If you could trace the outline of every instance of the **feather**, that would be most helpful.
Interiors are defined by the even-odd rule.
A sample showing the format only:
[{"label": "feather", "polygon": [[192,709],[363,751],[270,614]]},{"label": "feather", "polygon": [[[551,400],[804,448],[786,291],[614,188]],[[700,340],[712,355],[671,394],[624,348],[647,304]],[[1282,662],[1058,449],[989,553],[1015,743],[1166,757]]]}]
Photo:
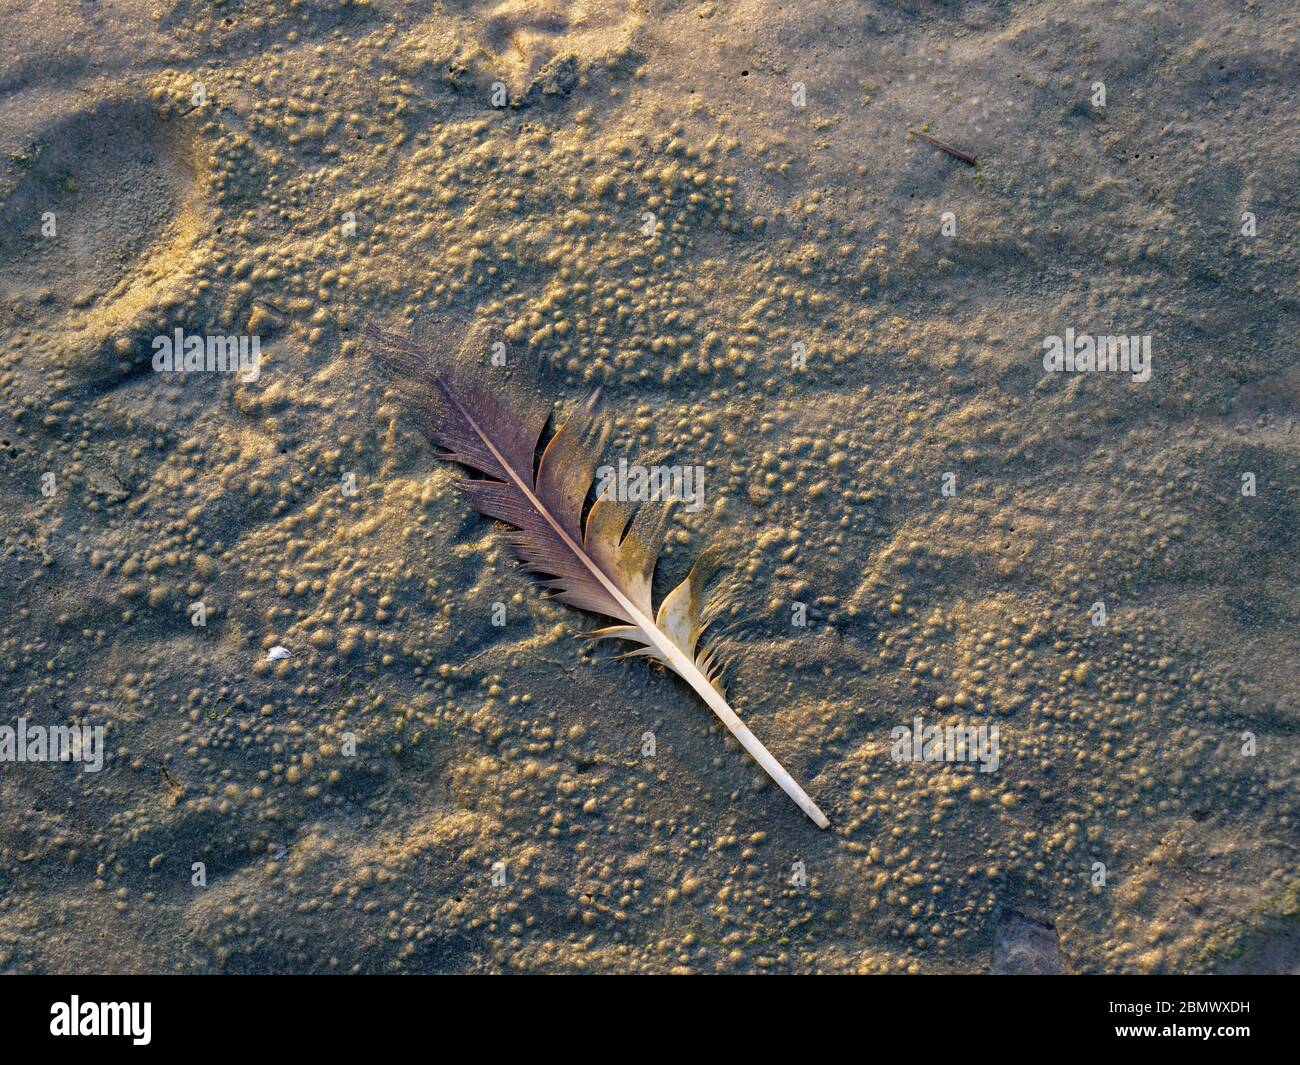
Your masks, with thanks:
[{"label": "feather", "polygon": [[485,386],[439,365],[403,338],[369,328],[368,335],[383,356],[386,368],[404,389],[418,398],[426,432],[444,451],[444,458],[481,473],[482,478],[464,480],[459,485],[479,512],[513,527],[505,540],[519,561],[555,598],[568,605],[613,619],[617,623],[589,633],[592,639],[619,639],[638,645],[627,656],[652,658],[677,674],[696,692],[753,758],[820,828],[829,827],[826,816],[729,706],[723,693],[716,653],[700,645],[705,613],[704,587],[711,562],[700,561],[655,609],[651,590],[668,507],[643,505],[634,512],[621,502],[597,497],[583,521],[583,506],[594,479],[595,458],[606,437],[594,418],[595,394],[547,439],[534,473],[534,459],[549,419],[549,410],[522,411]]}]

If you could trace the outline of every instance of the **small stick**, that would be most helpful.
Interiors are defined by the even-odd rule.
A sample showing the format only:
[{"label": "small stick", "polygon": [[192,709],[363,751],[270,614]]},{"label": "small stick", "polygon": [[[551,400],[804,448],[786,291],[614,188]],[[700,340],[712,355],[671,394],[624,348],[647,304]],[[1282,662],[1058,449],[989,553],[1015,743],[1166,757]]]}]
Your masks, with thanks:
[{"label": "small stick", "polygon": [[909,129],[908,133],[940,149],[972,166],[977,166],[977,160],[975,156],[954,147],[923,131]]}]

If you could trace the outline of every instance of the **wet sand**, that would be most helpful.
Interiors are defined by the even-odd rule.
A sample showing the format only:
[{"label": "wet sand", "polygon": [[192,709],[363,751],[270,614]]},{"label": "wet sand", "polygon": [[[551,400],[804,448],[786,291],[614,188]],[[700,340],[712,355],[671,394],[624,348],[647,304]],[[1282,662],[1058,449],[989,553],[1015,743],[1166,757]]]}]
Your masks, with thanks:
[{"label": "wet sand", "polygon": [[[8,5],[0,15],[0,660],[6,724],[103,726],[104,766],[0,761],[0,970],[8,972],[1216,972],[1296,970],[1300,379],[1296,369],[1297,19],[1285,3],[550,3],[104,0],[92,5]],[[542,597],[466,502],[360,336],[375,324],[482,361],[503,353],[511,384],[569,406],[601,385],[610,459],[703,466],[704,506],[675,512],[655,588],[662,594],[706,546],[723,557],[737,612],[723,638],[730,703],[831,818],[822,833],[791,804],[678,679],[576,638],[593,620]],[[1150,337],[1150,373],[1045,371],[1045,342],[1066,335]],[[896,729],[997,726],[998,765],[896,758]],[[155,353],[188,337],[257,340],[257,371],[156,372]],[[971,166],[908,132],[925,131],[978,159]]]}]

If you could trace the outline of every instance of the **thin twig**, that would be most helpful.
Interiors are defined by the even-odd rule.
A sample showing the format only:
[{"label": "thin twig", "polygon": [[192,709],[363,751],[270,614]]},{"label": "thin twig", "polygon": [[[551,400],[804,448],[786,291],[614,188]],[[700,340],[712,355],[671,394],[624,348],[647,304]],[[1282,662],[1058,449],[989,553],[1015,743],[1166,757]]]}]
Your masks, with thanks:
[{"label": "thin twig", "polygon": [[944,151],[971,166],[977,166],[977,160],[975,156],[954,147],[923,131],[909,129],[908,133]]}]

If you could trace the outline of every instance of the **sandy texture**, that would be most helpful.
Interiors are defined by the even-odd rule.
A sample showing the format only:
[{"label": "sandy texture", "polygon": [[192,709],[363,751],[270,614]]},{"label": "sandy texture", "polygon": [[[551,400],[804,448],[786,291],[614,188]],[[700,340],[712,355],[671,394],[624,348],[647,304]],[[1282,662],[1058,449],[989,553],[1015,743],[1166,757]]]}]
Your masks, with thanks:
[{"label": "sandy texture", "polygon": [[[31,0],[0,10],[0,662],[5,723],[103,724],[109,756],[97,775],[74,765],[0,763],[0,969],[13,972],[524,971],[1201,972],[1296,968],[1300,377],[1297,367],[1297,15],[1286,2],[539,3],[270,0]],[[663,564],[667,580],[707,544],[722,549],[741,608],[727,637],[730,701],[832,819],[821,833],[772,785],[678,680],[573,639],[590,619],[542,599],[463,500],[357,334],[369,322],[482,355],[501,342],[515,383],[572,403],[599,382],[614,430],[609,456],[704,465],[708,505],[676,516]],[[1042,342],[1065,331],[1152,336],[1153,375],[1044,373]],[[893,760],[891,729],[925,722],[999,725],[999,768]],[[260,375],[154,373],[152,341],[184,333],[260,337]],[[979,158],[974,169],[905,133],[922,127]]]}]

